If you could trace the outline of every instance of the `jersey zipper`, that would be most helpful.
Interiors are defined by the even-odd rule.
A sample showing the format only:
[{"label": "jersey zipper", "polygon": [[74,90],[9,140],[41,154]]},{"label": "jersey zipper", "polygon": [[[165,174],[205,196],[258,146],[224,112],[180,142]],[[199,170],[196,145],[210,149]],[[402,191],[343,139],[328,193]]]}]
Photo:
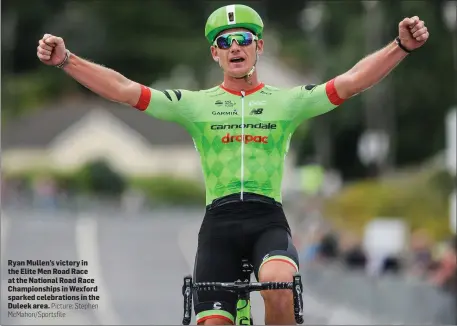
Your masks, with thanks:
[{"label": "jersey zipper", "polygon": [[243,201],[244,183],[244,146],[245,142],[244,137],[245,139],[244,128],[244,104],[245,92],[241,90],[241,112],[242,118],[241,116],[242,121],[242,125],[241,132],[242,133],[241,140],[241,173],[240,177],[241,181],[241,188],[240,197],[241,201]]}]

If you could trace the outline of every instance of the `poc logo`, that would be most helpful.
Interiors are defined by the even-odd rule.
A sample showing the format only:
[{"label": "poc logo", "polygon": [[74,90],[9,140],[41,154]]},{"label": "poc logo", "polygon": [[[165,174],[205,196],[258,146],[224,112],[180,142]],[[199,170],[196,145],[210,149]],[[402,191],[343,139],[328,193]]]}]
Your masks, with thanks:
[{"label": "poc logo", "polygon": [[213,305],[213,309],[218,310],[220,310],[222,308],[222,304],[219,302],[215,302]]},{"label": "poc logo", "polygon": [[250,101],[249,104],[249,106],[261,106],[266,105],[266,101]]},{"label": "poc logo", "polygon": [[261,115],[263,112],[263,108],[259,108],[257,109],[253,109],[250,113],[250,115]]}]

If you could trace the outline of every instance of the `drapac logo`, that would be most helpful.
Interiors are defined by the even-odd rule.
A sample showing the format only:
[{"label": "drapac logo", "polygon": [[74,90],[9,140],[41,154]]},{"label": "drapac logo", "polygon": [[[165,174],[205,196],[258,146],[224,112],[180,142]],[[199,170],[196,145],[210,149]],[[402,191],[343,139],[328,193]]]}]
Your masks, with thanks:
[{"label": "drapac logo", "polygon": [[220,100],[216,100],[218,101],[215,101],[215,105],[218,106],[224,105],[222,104],[224,103]]},{"label": "drapac logo", "polygon": [[259,136],[246,134],[244,135],[230,135],[228,132],[226,135],[222,137],[222,143],[228,144],[226,143],[241,142],[239,143],[244,142],[245,144],[252,143],[260,143],[267,144],[268,142],[268,136]]},{"label": "drapac logo", "polygon": [[273,123],[261,123],[253,124],[247,123],[249,124],[227,124],[215,125],[211,125],[211,129],[214,130],[235,129],[242,129],[242,128],[246,129],[250,128],[255,129],[264,129],[271,130],[276,129],[277,125]]}]

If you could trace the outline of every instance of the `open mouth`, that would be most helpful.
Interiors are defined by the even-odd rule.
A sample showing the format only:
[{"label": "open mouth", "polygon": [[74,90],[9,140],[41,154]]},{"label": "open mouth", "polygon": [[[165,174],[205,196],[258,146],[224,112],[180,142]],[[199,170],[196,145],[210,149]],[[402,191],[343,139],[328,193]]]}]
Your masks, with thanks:
[{"label": "open mouth", "polygon": [[236,57],[231,59],[230,58],[230,62],[232,62],[237,63],[245,61],[245,60],[244,58]]}]

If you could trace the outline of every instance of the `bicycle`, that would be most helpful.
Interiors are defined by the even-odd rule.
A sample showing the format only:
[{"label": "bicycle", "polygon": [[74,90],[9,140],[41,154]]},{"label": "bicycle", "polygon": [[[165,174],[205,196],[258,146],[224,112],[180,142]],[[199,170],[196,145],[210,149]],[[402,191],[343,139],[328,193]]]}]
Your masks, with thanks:
[{"label": "bicycle", "polygon": [[298,273],[295,274],[292,282],[250,282],[250,277],[253,270],[253,266],[248,260],[244,259],[241,266],[243,274],[244,281],[239,280],[234,282],[201,282],[193,283],[192,276],[188,275],[184,277],[182,292],[184,299],[184,314],[182,324],[189,325],[192,317],[192,290],[205,291],[229,291],[237,294],[238,296],[236,308],[235,325],[254,325],[254,323],[251,312],[250,293],[254,291],[271,290],[289,289],[293,291],[293,300],[295,321],[299,324],[303,324],[303,304],[301,275]]}]

